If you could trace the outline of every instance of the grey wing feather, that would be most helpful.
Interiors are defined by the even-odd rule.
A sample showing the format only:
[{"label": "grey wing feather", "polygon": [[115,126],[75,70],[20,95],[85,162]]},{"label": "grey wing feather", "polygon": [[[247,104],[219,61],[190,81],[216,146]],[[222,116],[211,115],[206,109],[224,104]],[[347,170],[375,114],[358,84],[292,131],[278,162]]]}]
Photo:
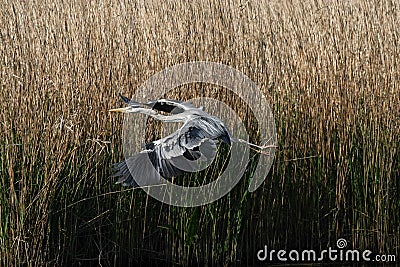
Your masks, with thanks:
[{"label": "grey wing feather", "polygon": [[183,172],[172,165],[168,160],[162,159],[154,161],[152,160],[153,156],[147,152],[144,153],[142,152],[138,154],[127,158],[126,160],[115,165],[114,168],[116,171],[113,177],[120,177],[116,183],[123,183],[124,186],[134,186],[132,187],[161,184],[161,175],[165,178],[181,175]]},{"label": "grey wing feather", "polygon": [[182,128],[182,132],[185,132],[180,136],[181,144],[190,149],[192,149],[200,144],[203,140],[207,139],[211,139],[213,140],[219,138],[225,143],[230,144],[231,135],[219,119],[217,120],[210,116],[209,118],[204,117],[197,119],[188,121]]}]

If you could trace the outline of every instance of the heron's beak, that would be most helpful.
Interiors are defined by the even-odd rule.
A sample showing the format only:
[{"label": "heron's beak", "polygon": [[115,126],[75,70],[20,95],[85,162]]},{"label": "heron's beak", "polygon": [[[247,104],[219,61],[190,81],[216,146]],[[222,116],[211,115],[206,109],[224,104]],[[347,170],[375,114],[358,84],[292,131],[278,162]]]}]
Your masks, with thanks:
[{"label": "heron's beak", "polygon": [[132,108],[128,107],[124,107],[122,108],[110,109],[109,112],[118,112],[127,113],[129,109],[130,110]]}]

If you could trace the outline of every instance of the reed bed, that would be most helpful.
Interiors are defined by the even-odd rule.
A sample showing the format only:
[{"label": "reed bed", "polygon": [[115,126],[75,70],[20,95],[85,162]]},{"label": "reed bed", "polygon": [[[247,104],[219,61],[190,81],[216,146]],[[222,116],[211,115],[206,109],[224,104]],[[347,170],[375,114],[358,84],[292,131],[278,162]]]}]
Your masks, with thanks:
[{"label": "reed bed", "polygon": [[[66,1],[56,0],[0,1],[0,266],[70,265],[75,264],[113,266],[149,263],[164,264],[252,265],[257,263],[256,252],[265,246],[276,249],[324,249],[335,246],[337,238],[346,238],[350,247],[400,255],[400,141],[400,76],[400,3],[391,0],[377,1],[356,0],[352,1],[219,1],[215,0],[187,2],[181,1]],[[123,119],[106,110],[122,105],[118,93],[134,96],[140,85],[155,73],[176,64],[196,60],[220,62],[236,68],[247,75],[263,90],[274,112],[279,144],[274,165],[262,187],[252,194],[246,190],[257,158],[253,160],[241,182],[225,197],[209,205],[195,208],[181,208],[165,205],[149,197],[142,191],[122,188],[111,179],[110,165],[123,159],[121,135]],[[195,84],[172,93],[169,97],[187,99],[195,94],[217,98],[224,94],[222,88]],[[225,101],[235,109],[236,99],[227,97]],[[250,118],[247,125],[250,131],[256,130]],[[242,117],[250,116],[241,107]],[[195,179],[205,179],[199,174]]]}]

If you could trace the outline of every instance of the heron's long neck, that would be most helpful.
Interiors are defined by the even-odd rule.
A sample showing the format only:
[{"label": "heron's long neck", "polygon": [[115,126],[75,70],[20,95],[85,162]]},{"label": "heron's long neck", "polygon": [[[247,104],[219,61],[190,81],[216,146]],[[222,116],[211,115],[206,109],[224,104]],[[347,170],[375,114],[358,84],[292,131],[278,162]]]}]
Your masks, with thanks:
[{"label": "heron's long neck", "polygon": [[185,117],[180,114],[166,115],[168,116],[160,114],[154,110],[145,108],[136,108],[131,111],[131,112],[135,113],[139,113],[143,114],[148,115],[158,120],[165,122],[183,122],[185,121]]}]

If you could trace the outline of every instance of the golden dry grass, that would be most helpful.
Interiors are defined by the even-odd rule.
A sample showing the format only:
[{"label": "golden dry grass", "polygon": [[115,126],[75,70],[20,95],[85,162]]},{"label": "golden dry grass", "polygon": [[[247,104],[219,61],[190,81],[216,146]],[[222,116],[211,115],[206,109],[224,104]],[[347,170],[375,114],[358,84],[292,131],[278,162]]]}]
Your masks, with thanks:
[{"label": "golden dry grass", "polygon": [[[396,1],[220,1],[212,0],[189,3],[173,1],[143,1],[132,3],[125,1],[1,1],[0,7],[0,265],[63,265],[71,263],[114,265],[149,261],[185,264],[192,262],[208,262],[252,264],[256,259],[256,251],[264,246],[324,249],[335,244],[337,238],[344,237],[356,248],[369,248],[381,253],[398,253],[400,245],[400,182],[399,143],[400,129],[399,46],[400,4]],[[228,196],[209,206],[191,209],[182,209],[165,206],[137,191],[120,192],[109,178],[111,164],[121,159],[121,117],[108,114],[107,110],[120,105],[119,92],[132,96],[141,84],[153,74],[175,64],[195,60],[220,62],[238,69],[250,77],[265,93],[274,111],[279,141],[279,152],[271,174],[257,193],[243,195],[247,188],[244,181]]]}]

